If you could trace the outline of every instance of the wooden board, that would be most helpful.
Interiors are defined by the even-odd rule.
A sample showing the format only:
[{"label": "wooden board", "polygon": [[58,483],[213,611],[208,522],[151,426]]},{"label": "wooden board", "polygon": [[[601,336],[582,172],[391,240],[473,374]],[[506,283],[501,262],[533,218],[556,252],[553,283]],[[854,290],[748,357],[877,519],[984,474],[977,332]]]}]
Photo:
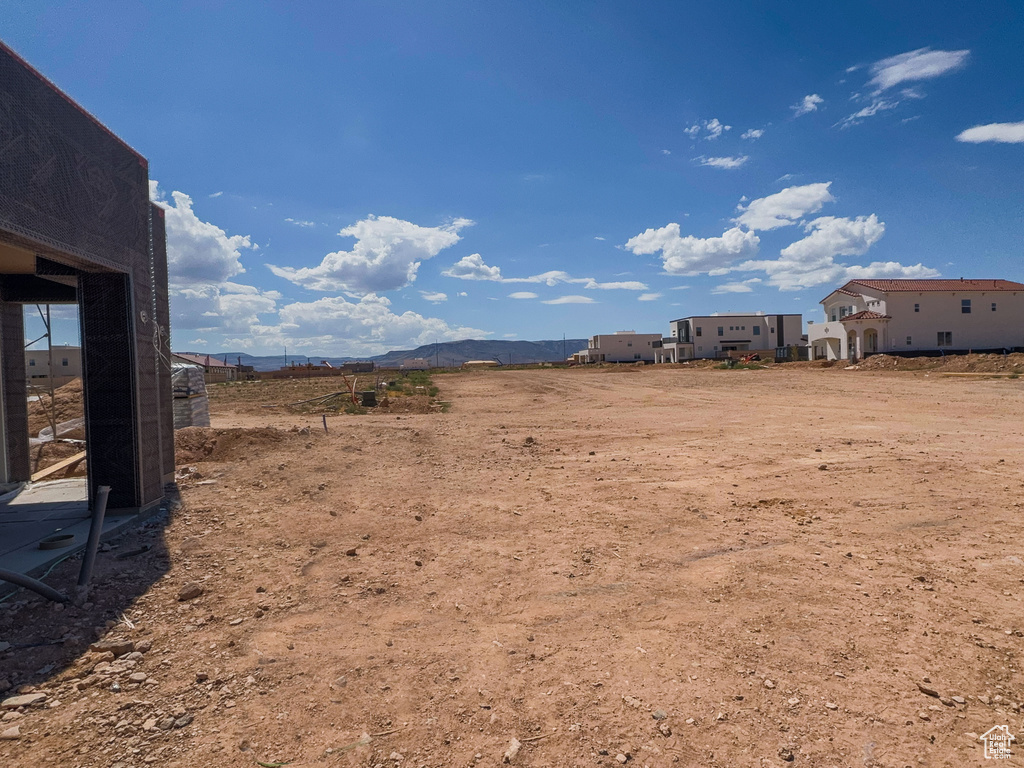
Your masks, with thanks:
[{"label": "wooden board", "polygon": [[34,482],[66,469],[71,471],[82,461],[86,458],[86,451],[82,451],[55,464],[45,468],[31,475],[31,480]]}]

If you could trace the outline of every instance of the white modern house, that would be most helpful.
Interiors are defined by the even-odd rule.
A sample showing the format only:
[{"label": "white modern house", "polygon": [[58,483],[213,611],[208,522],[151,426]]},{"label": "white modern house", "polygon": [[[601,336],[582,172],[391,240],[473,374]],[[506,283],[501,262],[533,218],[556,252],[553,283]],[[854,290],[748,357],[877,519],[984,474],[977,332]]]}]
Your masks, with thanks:
[{"label": "white modern house", "polygon": [[588,339],[588,348],[579,352],[576,356],[581,363],[613,362],[618,363],[653,363],[655,359],[655,342],[660,343],[662,338],[661,333],[649,334],[640,334],[630,329],[609,334],[596,335]]},{"label": "white modern house", "polygon": [[811,359],[839,359],[858,360],[875,353],[897,353],[1011,349],[1024,347],[1024,284],[1002,279],[911,279],[851,280],[822,299],[824,322],[809,323],[808,346]]},{"label": "white modern house", "polygon": [[716,313],[705,316],[693,316],[670,321],[670,337],[664,338],[656,349],[656,362],[673,363],[693,359],[726,357],[731,352],[770,352],[773,356],[778,348],[802,344],[802,316],[798,314],[767,314],[763,312],[748,313]]}]

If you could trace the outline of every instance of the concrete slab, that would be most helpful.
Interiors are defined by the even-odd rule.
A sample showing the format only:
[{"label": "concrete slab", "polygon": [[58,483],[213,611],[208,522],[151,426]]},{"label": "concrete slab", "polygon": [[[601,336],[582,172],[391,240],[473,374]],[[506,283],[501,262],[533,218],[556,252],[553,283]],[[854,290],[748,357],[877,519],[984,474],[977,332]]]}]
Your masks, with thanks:
[{"label": "concrete slab", "polygon": [[[88,537],[91,519],[87,495],[87,484],[84,477],[29,484],[0,498],[0,567],[27,575],[38,576],[55,563],[83,549]],[[102,539],[110,538],[139,519],[139,514],[111,510],[104,520]],[[73,537],[67,546],[58,549],[40,550],[40,541],[56,534],[69,535]],[[0,595],[10,592],[11,586],[0,582]]]}]

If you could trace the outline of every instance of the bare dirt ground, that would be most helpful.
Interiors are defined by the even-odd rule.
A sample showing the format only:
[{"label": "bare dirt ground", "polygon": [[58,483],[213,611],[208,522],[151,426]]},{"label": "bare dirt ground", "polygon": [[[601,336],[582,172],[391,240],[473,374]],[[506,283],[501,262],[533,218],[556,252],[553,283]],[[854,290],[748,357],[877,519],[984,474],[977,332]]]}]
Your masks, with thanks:
[{"label": "bare dirt ground", "polygon": [[[960,766],[985,764],[978,735],[999,724],[1021,728],[1024,684],[1020,668],[1023,620],[1024,380],[944,378],[934,373],[777,367],[750,371],[653,367],[559,371],[485,371],[434,377],[450,413],[330,415],[326,435],[319,416],[260,409],[257,401],[282,402],[279,382],[216,392],[213,429],[179,433],[181,503],[165,524],[133,533],[101,556],[93,604],[56,611],[20,594],[0,610],[0,637],[16,646],[0,658],[0,672],[16,690],[46,694],[0,724],[19,733],[0,745],[4,766],[247,766],[288,761],[290,766],[499,766],[513,736],[521,744],[512,766]],[[103,656],[85,650],[98,634],[135,643]],[[72,584],[78,564],[68,560],[47,579],[58,588]],[[64,646],[17,647],[65,635]],[[180,590],[192,582],[203,594],[179,601]],[[146,543],[152,550],[119,561]]]}]

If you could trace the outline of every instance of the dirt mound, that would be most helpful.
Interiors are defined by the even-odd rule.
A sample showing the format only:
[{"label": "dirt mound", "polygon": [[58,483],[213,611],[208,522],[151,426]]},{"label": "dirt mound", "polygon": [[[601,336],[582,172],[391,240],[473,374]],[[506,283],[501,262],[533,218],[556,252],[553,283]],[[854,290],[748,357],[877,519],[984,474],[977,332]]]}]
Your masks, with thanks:
[{"label": "dirt mound", "polygon": [[227,429],[218,429],[203,427],[189,427],[175,432],[175,445],[176,463],[179,465],[202,461],[228,461],[253,457],[268,447],[281,443],[285,438],[286,432],[270,427],[246,429],[239,428]]},{"label": "dirt mound", "polygon": [[[55,412],[55,422],[60,423],[83,417],[84,413],[82,380],[78,378],[54,390],[53,405]],[[30,436],[37,436],[41,430],[50,425],[48,413],[51,406],[49,388],[34,387],[29,383],[29,395],[37,395],[40,399],[31,401],[28,405],[29,429]]]},{"label": "dirt mound", "polygon": [[905,357],[882,354],[873,355],[858,364],[858,370],[935,370],[951,373],[1010,373],[1024,371],[1024,353],[1005,354],[969,354],[932,357]]}]

